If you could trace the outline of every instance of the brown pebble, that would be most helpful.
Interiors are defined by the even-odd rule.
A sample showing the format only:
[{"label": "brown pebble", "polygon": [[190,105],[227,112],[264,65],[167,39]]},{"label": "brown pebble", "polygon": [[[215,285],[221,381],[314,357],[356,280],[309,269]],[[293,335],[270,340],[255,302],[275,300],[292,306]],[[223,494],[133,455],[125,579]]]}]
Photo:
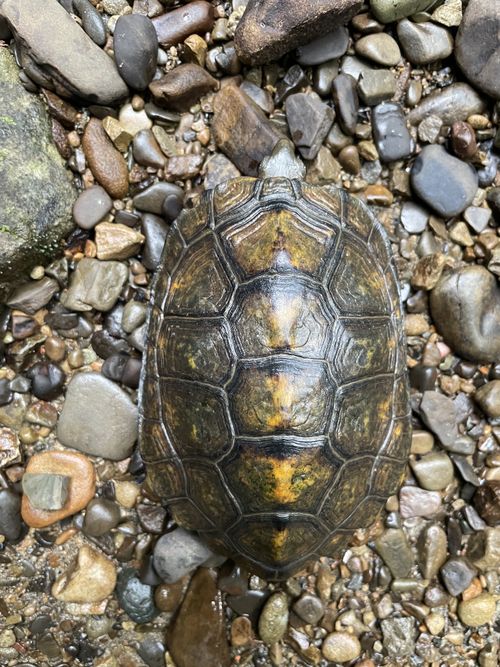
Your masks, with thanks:
[{"label": "brown pebble", "polygon": [[72,154],[71,146],[70,146],[66,132],[64,128],[60,122],[53,118],[51,123],[52,137],[58,151],[61,156],[66,160],[70,158]]},{"label": "brown pebble", "polygon": [[464,121],[457,121],[452,124],[450,133],[451,145],[453,151],[458,158],[465,160],[469,160],[477,153],[477,144],[474,131],[470,124]]},{"label": "brown pebble", "polygon": [[392,205],[394,198],[393,194],[385,187],[378,184],[370,185],[365,189],[366,200],[369,205],[380,206],[385,206],[387,207]]},{"label": "brown pebble", "polygon": [[159,79],[155,80],[150,84],[149,88],[157,104],[172,109],[179,111],[184,111],[197,102],[200,97],[211,91],[215,91],[218,87],[218,82],[205,70],[197,64],[187,63],[178,66]]},{"label": "brown pebble", "polygon": [[95,226],[95,241],[97,254],[97,258],[101,260],[123,260],[137,253],[145,237],[139,232],[123,224],[117,223],[102,222]]},{"label": "brown pebble", "polygon": [[491,526],[496,526],[500,525],[500,481],[487,481],[486,483],[478,488],[473,499],[475,507],[483,519]]},{"label": "brown pebble", "polygon": [[86,507],[95,493],[96,478],[94,466],[87,457],[80,453],[65,451],[51,450],[34,454],[30,459],[26,468],[27,473],[57,474],[67,476],[71,478],[69,486],[68,496],[64,505],[60,510],[50,511],[37,509],[32,506],[26,495],[23,495],[21,508],[22,518],[28,526],[35,528],[41,528],[51,525],[60,520],[72,515]]},{"label": "brown pebble", "polygon": [[113,145],[99,120],[92,117],[85,129],[82,142],[82,146],[87,160],[94,177],[106,190],[113,199],[120,199],[126,196],[128,189],[128,169],[125,160],[121,154]]},{"label": "brown pebble", "polygon": [[75,107],[52,92],[42,88],[42,92],[46,100],[49,112],[53,117],[59,121],[62,125],[68,129],[72,129],[78,119],[78,113]]},{"label": "brown pebble", "polygon": [[155,600],[155,604],[160,611],[165,612],[174,613],[178,608],[185,594],[189,581],[189,575],[172,584],[163,583],[156,587],[154,596]]},{"label": "brown pebble", "polygon": [[230,636],[231,645],[238,648],[246,645],[251,642],[253,637],[252,626],[250,619],[247,617],[241,616],[234,619],[231,625]]},{"label": "brown pebble", "polygon": [[173,10],[166,12],[152,20],[154,26],[157,33],[159,43],[164,47],[173,46],[180,43],[190,35],[197,33],[205,33],[212,29],[214,22],[214,9],[211,3],[201,0],[197,0],[186,5]]},{"label": "brown pebble", "polygon": [[45,354],[50,360],[58,362],[63,360],[66,354],[66,347],[64,342],[61,338],[54,336],[49,336],[45,342]]},{"label": "brown pebble", "polygon": [[337,158],[343,167],[346,171],[352,174],[359,174],[361,168],[361,164],[358,150],[356,146],[351,145],[343,148],[338,155]]}]

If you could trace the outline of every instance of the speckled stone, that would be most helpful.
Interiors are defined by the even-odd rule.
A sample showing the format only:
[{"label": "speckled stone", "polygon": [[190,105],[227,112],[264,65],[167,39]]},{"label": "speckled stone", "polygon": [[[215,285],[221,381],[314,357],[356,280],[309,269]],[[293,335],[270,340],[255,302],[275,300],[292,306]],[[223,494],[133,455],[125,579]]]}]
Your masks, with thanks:
[{"label": "speckled stone", "polygon": [[61,301],[69,310],[80,311],[89,311],[93,308],[100,311],[108,311],[114,306],[128,277],[128,270],[126,265],[116,261],[101,261],[97,259],[84,257],[80,260],[73,273],[68,290],[61,297]]},{"label": "speckled stone", "polygon": [[415,648],[415,619],[411,617],[396,618],[385,619],[381,621],[384,648],[392,658],[402,658],[413,655]]},{"label": "speckled stone", "polygon": [[458,615],[462,623],[470,627],[478,627],[487,623],[493,622],[496,611],[496,601],[494,596],[485,592],[472,599],[460,602],[458,606]]},{"label": "speckled stone", "polygon": [[52,587],[52,594],[56,599],[64,602],[85,603],[95,603],[106,599],[114,590],[116,582],[116,571],[114,563],[98,551],[84,544],[79,550],[75,566],[67,569],[55,582]]},{"label": "speckled stone", "polygon": [[288,617],[288,601],[285,592],[277,592],[272,595],[263,607],[259,620],[258,627],[260,639],[267,644],[271,645],[282,639],[287,629]]},{"label": "speckled stone", "polygon": [[420,406],[422,417],[426,424],[445,446],[452,445],[458,436],[458,432],[456,422],[456,411],[452,400],[443,394],[433,391],[426,391],[423,396]]},{"label": "speckled stone", "polygon": [[362,650],[361,644],[356,636],[347,632],[334,632],[327,635],[323,641],[321,649],[323,657],[332,662],[343,664],[351,661],[355,659],[361,654]]},{"label": "speckled stone", "polygon": [[132,568],[125,568],[118,576],[116,591],[116,595],[121,606],[132,620],[139,624],[147,623],[153,619],[158,613],[154,603],[154,588],[141,582],[138,576],[137,571]]}]

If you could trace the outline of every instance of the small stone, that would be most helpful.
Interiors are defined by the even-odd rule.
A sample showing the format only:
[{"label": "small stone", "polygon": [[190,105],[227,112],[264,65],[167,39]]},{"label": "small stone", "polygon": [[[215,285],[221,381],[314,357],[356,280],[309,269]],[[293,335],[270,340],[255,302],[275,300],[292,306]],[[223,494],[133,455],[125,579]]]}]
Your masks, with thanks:
[{"label": "small stone", "polygon": [[73,0],[73,9],[77,15],[81,18],[83,28],[93,41],[101,47],[105,45],[107,37],[107,32],[101,15],[89,0]]},{"label": "small stone", "polygon": [[166,171],[166,178],[170,180],[192,179],[197,176],[200,172],[204,159],[202,155],[196,155],[186,155],[174,156],[168,160]]},{"label": "small stone", "polygon": [[432,0],[371,0],[370,5],[371,11],[377,20],[383,23],[391,23],[407,16],[409,16],[425,10],[428,6],[432,4]]},{"label": "small stone", "polygon": [[392,72],[384,69],[373,69],[363,72],[360,76],[358,86],[359,95],[363,102],[369,106],[374,106],[392,98],[396,92],[396,80]]},{"label": "small stone", "polygon": [[214,22],[214,9],[211,3],[201,0],[197,0],[187,5],[168,11],[153,19],[153,24],[156,31],[159,43],[165,47],[174,46],[180,43],[192,34],[199,33],[203,34],[212,30]]},{"label": "small stone", "polygon": [[181,65],[170,71],[163,77],[155,80],[150,84],[149,88],[155,100],[158,104],[167,108],[182,111],[188,110],[190,106],[194,104],[204,95],[211,91],[215,91],[218,87],[217,80],[212,77],[209,73],[197,64],[187,63]]},{"label": "small stone", "polygon": [[94,537],[99,537],[105,534],[109,531],[117,526],[121,517],[119,507],[112,501],[105,498],[96,498],[89,503],[86,509],[83,525],[83,532],[87,535]]},{"label": "small stone", "polygon": [[443,4],[439,6],[433,11],[432,16],[433,21],[440,23],[448,27],[454,27],[459,26],[462,20],[462,0],[445,0]]},{"label": "small stone", "polygon": [[[116,587],[116,595],[120,605],[132,620],[139,624],[148,623],[159,613],[154,604],[154,591],[152,587],[141,582],[136,571],[132,568],[126,568],[119,574]],[[161,657],[163,658],[163,651]]]},{"label": "small stone", "polygon": [[413,147],[413,141],[407,128],[402,108],[398,104],[386,102],[376,106],[372,111],[372,118],[373,134],[378,153],[382,162],[390,162],[406,158],[412,153]]},{"label": "small stone", "polygon": [[481,572],[486,572],[498,568],[500,561],[500,526],[496,527],[489,527],[484,530],[480,530],[469,537],[466,554],[469,559]]},{"label": "small stone", "polygon": [[97,310],[106,312],[114,306],[128,277],[128,271],[125,265],[115,261],[103,261],[85,257],[79,261],[74,272],[68,289],[61,297],[61,301],[67,309],[77,311],[90,311],[93,307]]},{"label": "small stone", "polygon": [[129,86],[136,90],[144,90],[150,83],[154,75],[156,67],[158,50],[158,41],[155,29],[150,19],[139,14],[132,14],[125,16],[120,16],[115,25],[113,36],[113,46],[115,58],[120,75]]},{"label": "small stone", "polygon": [[128,171],[126,163],[123,157],[115,148],[109,139],[100,121],[95,118],[91,118],[85,129],[82,141],[82,147],[91,170],[97,180],[113,199],[120,199],[128,193]]},{"label": "small stone", "polygon": [[173,584],[167,584],[163,583],[157,586],[155,590],[155,604],[158,609],[163,612],[171,613],[176,612],[186,591],[189,579],[189,576],[184,578]]},{"label": "small stone", "polygon": [[420,568],[425,579],[431,580],[436,576],[446,560],[447,556],[447,537],[445,532],[442,527],[436,524],[430,524],[420,533],[417,544]]},{"label": "small stone", "polygon": [[443,126],[443,122],[439,116],[435,115],[430,115],[421,122],[418,127],[418,137],[421,142],[428,143],[436,143],[440,135]]},{"label": "small stone", "polygon": [[491,526],[496,526],[500,525],[500,481],[494,480],[489,480],[479,487],[474,495],[474,504],[481,517]]},{"label": "small stone", "polygon": [[409,113],[407,118],[411,125],[417,125],[429,115],[435,115],[439,116],[445,125],[451,125],[456,121],[463,121],[473,114],[483,112],[485,108],[485,102],[468,84],[462,83],[455,83],[444,88],[435,90],[429,95],[422,99],[418,106]]},{"label": "small stone", "polygon": [[123,329],[126,333],[130,333],[145,322],[147,315],[147,307],[145,303],[140,302],[133,300],[131,300],[124,306],[121,323]]},{"label": "small stone", "polygon": [[423,490],[417,487],[406,486],[402,488],[399,495],[400,499],[400,511],[401,515],[404,519],[414,517],[425,517],[429,518],[434,516],[441,508],[441,495],[437,492]]},{"label": "small stone", "polygon": [[472,247],[474,244],[474,242],[467,226],[463,221],[458,221],[449,228],[450,239],[456,243],[462,246],[467,247]]},{"label": "small stone", "polygon": [[458,615],[462,623],[470,627],[477,627],[494,621],[496,610],[496,601],[494,596],[485,592],[476,597],[469,600],[460,602],[458,606]]},{"label": "small stone", "polygon": [[182,208],[183,198],[184,194],[182,188],[172,183],[168,183],[160,180],[144,190],[134,197],[133,203],[138,210],[161,215],[164,211],[164,203],[168,200],[174,219]]},{"label": "small stone", "polygon": [[[66,483],[61,483],[59,490],[58,497],[61,502],[64,498],[63,506],[51,510],[36,507],[31,503],[28,494],[24,495],[22,501],[22,516],[27,525],[34,528],[43,528],[74,514],[85,508],[95,493],[96,477],[94,467],[87,457],[75,452],[51,450],[34,454],[29,460],[24,476],[29,475],[34,475],[38,478],[58,477],[70,480]],[[41,499],[37,491],[36,500]],[[46,496],[42,496],[45,503]]]},{"label": "small stone", "polygon": [[420,234],[426,229],[429,216],[429,212],[419,205],[411,201],[404,201],[401,211],[401,222],[406,231],[412,234]]},{"label": "small stone", "polygon": [[48,277],[44,277],[39,280],[31,281],[18,287],[9,297],[6,302],[12,310],[16,309],[28,314],[33,315],[39,310],[49,303],[53,296],[58,292],[59,288],[58,283],[53,279]]},{"label": "small stone", "polygon": [[446,453],[438,452],[432,452],[416,460],[410,462],[412,470],[422,488],[433,491],[443,490],[454,480],[454,471],[452,462]]},{"label": "small stone", "polygon": [[374,206],[391,206],[394,200],[394,196],[391,191],[382,185],[374,184],[366,187],[364,191],[367,203]]},{"label": "small stone", "polygon": [[415,646],[415,619],[410,617],[385,619],[381,621],[384,648],[390,657],[397,658],[402,658],[410,656],[414,654]]},{"label": "small stone", "polygon": [[359,106],[358,96],[356,90],[356,82],[354,78],[348,74],[340,74],[333,80],[332,94],[335,105],[338,121],[343,131],[349,135],[353,135],[356,129]]},{"label": "small stone", "polygon": [[469,586],[476,575],[476,570],[464,557],[452,557],[442,566],[440,572],[444,583],[449,593],[454,596],[458,596]]},{"label": "small stone", "polygon": [[338,26],[333,31],[298,48],[296,53],[297,61],[301,66],[309,66],[318,65],[330,60],[341,57],[347,50],[349,39],[349,35],[347,29],[343,26]]},{"label": "small stone", "polygon": [[22,530],[22,524],[20,511],[21,505],[21,497],[11,489],[3,487],[0,491],[0,535],[3,535],[9,541],[15,541],[20,537]]},{"label": "small stone", "polygon": [[319,622],[325,613],[325,609],[324,605],[320,599],[314,595],[305,592],[293,605],[293,610],[304,622],[315,625]]},{"label": "small stone", "polygon": [[347,632],[332,632],[326,636],[323,641],[321,649],[323,657],[327,660],[337,663],[343,664],[351,661],[357,658],[361,654],[362,650],[361,644],[356,636]]},{"label": "small stone", "polygon": [[29,403],[28,399],[23,395],[18,393],[14,395],[10,401],[2,406],[0,406],[0,424],[15,431],[19,431],[22,425]]},{"label": "small stone", "polygon": [[70,479],[71,478],[65,475],[45,473],[24,473],[22,480],[23,493],[27,496],[32,507],[38,510],[61,510],[66,503],[68,496],[68,490]]},{"label": "small stone", "polygon": [[320,149],[316,158],[307,165],[307,169],[306,182],[313,184],[322,184],[339,182],[341,173],[341,165],[332,155],[331,151],[326,146],[322,146]]},{"label": "small stone", "polygon": [[295,152],[292,143],[287,139],[281,139],[275,146],[270,156],[265,157],[262,161],[259,168],[259,178],[279,177],[286,173],[288,178],[296,178],[300,180],[304,178],[306,170],[302,161],[295,156]]},{"label": "small stone", "polygon": [[496,419],[496,418],[500,417],[500,380],[494,380],[487,383],[478,388],[474,397],[476,401],[486,415]]},{"label": "small stone", "polygon": [[16,432],[8,428],[0,428],[0,469],[19,462],[21,461],[21,455],[19,438]]},{"label": "small stone", "polygon": [[456,420],[456,413],[453,401],[448,397],[438,392],[428,391],[424,393],[420,406],[422,417],[425,423],[430,429],[439,439],[444,446],[451,445],[457,439],[458,435]]},{"label": "small stone", "polygon": [[231,645],[236,648],[238,648],[249,645],[253,638],[252,624],[249,618],[242,616],[238,616],[232,621],[230,633]]},{"label": "small stone", "polygon": [[62,393],[64,384],[66,379],[66,375],[58,365],[52,362],[41,361],[36,363],[27,370],[26,374],[27,378],[31,380],[31,390],[36,397],[45,401],[50,401],[56,398]]},{"label": "small stone", "polygon": [[486,208],[471,206],[464,211],[464,218],[467,223],[472,229],[475,232],[479,234],[486,230],[491,219],[491,211]]},{"label": "small stone", "polygon": [[100,185],[95,185],[82,192],[79,196],[73,208],[73,217],[77,225],[83,229],[91,229],[105,217],[110,211],[112,207],[112,200],[104,189]]},{"label": "small stone", "polygon": [[397,65],[401,59],[401,53],[397,42],[389,34],[381,32],[364,36],[355,42],[355,49],[358,54],[380,65],[389,67]]},{"label": "small stone", "polygon": [[150,167],[159,169],[164,167],[166,162],[165,157],[152,131],[150,130],[141,130],[134,137],[132,146],[134,159],[137,163],[147,167]]},{"label": "small stone", "polygon": [[119,115],[119,122],[124,131],[128,134],[133,137],[142,130],[147,130],[152,128],[153,124],[145,109],[136,110],[130,103],[122,106]]},{"label": "small stone", "polygon": [[154,549],[154,567],[161,579],[168,583],[175,583],[195,569],[214,555],[204,542],[194,534],[179,527],[161,537],[157,542]]},{"label": "small stone", "polygon": [[430,633],[435,636],[440,634],[443,630],[445,626],[446,620],[443,614],[435,612],[431,612],[425,619],[425,624]]},{"label": "small stone", "polygon": [[408,576],[414,563],[413,553],[403,530],[394,528],[389,528],[375,541],[375,548],[391,571],[394,577],[399,578]]},{"label": "small stone", "polygon": [[102,222],[95,226],[95,240],[97,252],[97,258],[100,260],[124,260],[136,254],[139,250],[145,238],[142,234],[123,224]]},{"label": "small stone", "polygon": [[258,625],[259,637],[266,644],[271,645],[281,640],[286,632],[289,614],[288,609],[288,601],[285,592],[277,592],[272,595],[265,604],[260,615]]},{"label": "small stone", "polygon": [[104,601],[113,591],[116,583],[116,571],[113,562],[100,553],[84,544],[78,551],[76,563],[59,577],[52,586],[52,594],[56,599],[64,602],[85,603],[92,603]]},{"label": "small stone", "polygon": [[334,118],[334,111],[328,106],[314,93],[307,94],[303,93],[297,93],[288,97],[286,101],[286,116],[292,139],[299,150],[303,158],[310,160],[315,158],[332,125]]},{"label": "small stone", "polygon": [[117,150],[123,152],[127,151],[131,141],[132,141],[133,135],[125,129],[119,120],[111,116],[106,116],[102,121],[102,126],[107,135],[111,140]]},{"label": "small stone", "polygon": [[344,169],[348,172],[352,174],[358,174],[361,170],[361,163],[357,146],[350,145],[342,149],[338,155],[338,160]]},{"label": "small stone", "polygon": [[[460,213],[471,204],[476,194],[478,185],[477,173],[467,164],[448,154],[442,146],[432,145],[424,148],[416,159],[411,171],[411,178],[412,186],[417,194],[432,208],[440,215],[446,218],[452,217]],[[444,189],[439,185],[443,178],[448,186]]]},{"label": "small stone", "polygon": [[[129,456],[137,436],[137,408],[126,393],[114,383],[98,373],[80,373],[72,377],[67,389],[66,398],[57,428],[57,435],[62,444],[89,454],[113,460],[121,460]],[[113,410],[107,409],[112,404]]]},{"label": "small stone", "polygon": [[444,59],[451,55],[454,45],[452,36],[446,29],[431,22],[417,23],[404,19],[398,23],[397,32],[400,43],[406,56],[411,63],[415,65],[424,65],[435,61]]}]

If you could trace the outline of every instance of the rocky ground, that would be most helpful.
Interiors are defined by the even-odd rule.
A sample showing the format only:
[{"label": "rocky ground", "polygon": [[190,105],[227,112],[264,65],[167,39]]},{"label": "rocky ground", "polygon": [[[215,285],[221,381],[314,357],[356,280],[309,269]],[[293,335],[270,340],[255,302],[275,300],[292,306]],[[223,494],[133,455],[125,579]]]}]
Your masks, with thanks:
[{"label": "rocky ground", "polygon": [[[0,301],[0,465],[0,664],[9,666],[194,667],[325,665],[497,666],[500,625],[500,339],[500,179],[497,169],[500,158],[500,6],[487,0],[326,0],[312,9],[303,0],[248,2],[244,0],[181,3],[171,0],[43,0],[0,0]],[[368,530],[360,531],[338,560],[323,559],[279,586],[212,558],[188,534],[175,530],[168,512],[144,486],[145,470],[137,449],[137,397],[149,288],[169,226],[183,206],[193,206],[203,191],[239,174],[255,175],[260,162],[283,135],[291,137],[306,164],[310,183],[335,182],[366,201],[387,229],[396,255],[405,306],[414,429],[408,477],[398,496],[388,500],[385,514]],[[186,574],[184,555],[212,566]]]}]

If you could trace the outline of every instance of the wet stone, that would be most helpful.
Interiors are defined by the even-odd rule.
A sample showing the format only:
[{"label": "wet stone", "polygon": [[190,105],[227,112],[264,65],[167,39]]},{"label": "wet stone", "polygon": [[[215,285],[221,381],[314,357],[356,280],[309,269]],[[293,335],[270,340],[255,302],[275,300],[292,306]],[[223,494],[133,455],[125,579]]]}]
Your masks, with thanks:
[{"label": "wet stone", "polygon": [[454,83],[445,88],[434,91],[423,99],[408,115],[409,124],[416,125],[429,115],[438,115],[446,125],[451,125],[456,121],[463,121],[473,114],[482,112],[485,108],[485,102],[472,87],[465,83]]},{"label": "wet stone", "polygon": [[299,91],[308,85],[308,80],[303,69],[298,64],[294,64],[288,69],[283,78],[279,80],[276,86],[276,93],[275,100],[277,104],[281,104],[288,96]]},{"label": "wet stone", "polygon": [[95,241],[98,260],[124,260],[136,254],[139,250],[145,237],[139,232],[125,225],[107,222],[102,222],[95,226]]},{"label": "wet stone", "polygon": [[469,586],[476,575],[476,569],[464,558],[459,556],[450,558],[440,569],[440,573],[443,581],[449,593],[454,596],[458,596]]},{"label": "wet stone", "polygon": [[116,589],[116,594],[120,605],[132,620],[139,624],[147,623],[153,619],[158,613],[154,603],[154,591],[152,587],[142,583],[138,577],[136,570],[130,568],[126,568],[119,574]]},{"label": "wet stone", "polygon": [[341,664],[350,662],[358,657],[362,651],[362,647],[357,637],[347,632],[334,632],[327,635],[323,641],[321,650],[323,657],[332,662]]},{"label": "wet stone", "polygon": [[411,201],[404,201],[401,211],[401,222],[406,231],[412,234],[420,234],[426,229],[429,216],[429,212],[419,205]]},{"label": "wet stone", "polygon": [[147,637],[141,643],[141,644],[137,651],[138,654],[149,667],[165,667],[165,656],[166,648],[161,641],[153,637]]},{"label": "wet stone", "polygon": [[241,84],[240,89],[254,101],[266,114],[270,114],[274,109],[274,105],[271,94],[250,81],[246,80]]},{"label": "wet stone", "polygon": [[314,93],[309,94],[299,93],[288,97],[286,101],[286,115],[292,139],[299,150],[304,159],[310,160],[315,158],[332,125],[334,118],[334,111],[327,105]]},{"label": "wet stone", "polygon": [[396,618],[386,619],[381,621],[384,648],[390,657],[397,658],[402,658],[410,656],[414,653],[415,647],[415,619],[410,617],[404,618]]},{"label": "wet stone", "polygon": [[324,605],[320,599],[314,595],[306,593],[293,605],[293,610],[304,622],[312,624],[317,624],[321,619],[325,613],[325,609]]},{"label": "wet stone", "polygon": [[496,610],[496,600],[494,596],[485,592],[476,597],[459,603],[458,608],[458,615],[462,623],[470,627],[477,627],[494,621]]},{"label": "wet stone", "polygon": [[392,72],[384,69],[368,69],[364,72],[360,74],[358,89],[360,97],[365,104],[369,106],[374,106],[386,100],[390,99],[395,95],[396,89],[396,80]]},{"label": "wet stone", "polygon": [[129,86],[136,90],[144,90],[150,83],[155,73],[158,49],[158,41],[155,29],[150,19],[139,14],[132,14],[125,16],[120,16],[115,26],[113,36],[113,45],[115,58],[120,75]]},{"label": "wet stone", "polygon": [[419,483],[422,488],[432,491],[442,490],[452,482],[454,478],[454,472],[453,465],[447,454],[438,452],[432,452],[415,461],[411,461],[411,468]]},{"label": "wet stone", "polygon": [[91,3],[89,0],[73,0],[73,10],[82,19],[82,27],[92,40],[94,42],[101,47],[105,45],[107,37],[107,32],[103,21],[101,15]]},{"label": "wet stone", "polygon": [[487,228],[491,218],[491,212],[489,209],[475,206],[469,206],[464,212],[464,218],[467,223],[472,229],[475,232],[479,234]]},{"label": "wet stone", "polygon": [[397,65],[401,59],[401,53],[397,42],[388,33],[374,33],[376,34],[366,35],[355,42],[355,49],[357,54],[380,65],[389,67]]},{"label": "wet stone", "polygon": [[445,563],[447,556],[447,537],[445,532],[441,526],[437,524],[428,524],[420,534],[417,544],[419,563],[420,568],[425,579],[433,579],[438,573],[441,567]]},{"label": "wet stone", "polygon": [[120,520],[120,511],[118,506],[112,501],[105,498],[98,498],[91,501],[88,505],[86,509],[83,525],[83,532],[93,537],[100,537],[117,526]]},{"label": "wet stone", "polygon": [[217,89],[218,85],[217,81],[205,70],[197,64],[189,63],[179,65],[161,78],[155,80],[150,84],[149,88],[157,104],[161,106],[179,111],[184,111],[197,102],[201,96]]},{"label": "wet stone", "polygon": [[39,280],[31,281],[20,286],[10,295],[6,302],[10,308],[20,310],[25,313],[33,315],[44,306],[48,304],[59,288],[58,283],[53,279],[48,277],[44,277]]},{"label": "wet stone", "polygon": [[500,527],[492,528],[488,527],[484,530],[481,530],[470,536],[467,546],[467,550],[466,555],[473,565],[483,572],[497,568],[500,562]]},{"label": "wet stone", "polygon": [[118,299],[122,288],[128,276],[128,271],[125,265],[115,261],[101,261],[97,259],[83,257],[79,262],[72,276],[69,288],[61,297],[61,301],[69,310],[80,311],[88,311],[93,308],[100,311],[108,311],[113,307]]},{"label": "wet stone", "polygon": [[5,536],[8,541],[15,541],[20,537],[22,529],[21,512],[20,514],[21,503],[21,499],[19,495],[10,489],[4,488],[0,490],[0,534]]},{"label": "wet stone", "polygon": [[114,147],[105,131],[101,122],[95,118],[91,118],[85,129],[82,141],[82,147],[91,170],[97,180],[113,199],[120,199],[128,193],[128,171],[126,163],[120,152]]},{"label": "wet stone", "polygon": [[112,561],[99,552],[85,545],[79,549],[75,565],[62,574],[55,582],[52,587],[52,594],[56,599],[64,602],[85,603],[100,602],[108,597],[115,588],[116,580],[116,569]]},{"label": "wet stone", "polygon": [[333,82],[338,74],[339,68],[339,64],[337,59],[333,59],[325,62],[315,68],[313,76],[314,84],[314,89],[321,97],[328,97],[331,93]]},{"label": "wet stone", "polygon": [[296,54],[298,63],[304,66],[310,66],[322,64],[329,60],[338,58],[346,52],[350,35],[344,26],[338,26],[334,31],[323,36],[305,45],[298,48]]},{"label": "wet stone", "polygon": [[111,211],[112,205],[112,201],[105,189],[98,185],[95,185],[83,191],[79,196],[73,207],[73,218],[77,225],[83,229],[92,229],[98,223]]},{"label": "wet stone", "polygon": [[214,555],[204,542],[194,534],[179,527],[161,537],[157,542],[154,549],[154,567],[158,574],[166,583],[175,583]]},{"label": "wet stone", "polygon": [[456,423],[456,414],[454,405],[452,400],[439,392],[428,391],[424,393],[420,406],[420,409],[424,422],[437,437],[444,446],[453,444],[458,435]]},{"label": "wet stone", "polygon": [[285,592],[277,592],[270,597],[265,604],[259,618],[258,629],[260,639],[267,644],[271,645],[282,639],[286,631],[288,620],[288,601]]},{"label": "wet stone", "polygon": [[210,3],[203,0],[197,0],[185,6],[166,12],[152,20],[156,31],[159,43],[164,47],[173,46],[181,42],[189,36],[195,33],[200,33],[202,34],[211,30],[214,23],[214,11],[213,7]]},{"label": "wet stone", "polygon": [[413,149],[413,142],[407,128],[402,108],[398,104],[385,102],[373,108],[372,114],[373,134],[378,153],[382,162],[390,162],[408,157],[411,153]]},{"label": "wet stone", "polygon": [[30,503],[35,509],[48,510],[61,510],[67,501],[70,477],[58,474],[36,473],[24,473],[22,481],[23,492],[28,498]]},{"label": "wet stone", "polygon": [[397,32],[400,43],[406,56],[411,63],[417,65],[422,65],[446,58],[451,55],[453,48],[453,39],[450,33],[446,29],[431,22],[417,23],[404,19],[398,23]]},{"label": "wet stone", "polygon": [[500,417],[500,380],[494,380],[485,384],[476,391],[475,398],[476,401],[486,415],[487,414],[489,417],[496,418]]},{"label": "wet stone", "polygon": [[500,481],[490,480],[492,481],[487,481],[481,486],[478,489],[474,495],[473,501],[477,510],[483,519],[491,526],[496,526],[500,525]]},{"label": "wet stone", "polygon": [[359,105],[358,96],[356,90],[356,82],[354,78],[348,74],[340,74],[333,80],[332,94],[335,105],[338,121],[343,131],[349,135],[353,135],[356,128]]},{"label": "wet stone", "polygon": [[137,163],[147,167],[162,168],[165,166],[166,159],[160,147],[153,134],[150,130],[140,130],[135,136],[132,143],[132,146],[134,158]]},{"label": "wet stone", "polygon": [[[411,171],[411,180],[413,189],[424,201],[440,215],[446,218],[454,216],[460,213],[471,204],[476,194],[478,184],[477,173],[467,164],[448,154],[444,148],[436,145],[424,147],[415,161]],[[448,185],[445,189],[440,187],[443,178]]]},{"label": "wet stone", "polygon": [[[94,455],[113,460],[120,460],[129,456],[137,436],[137,408],[126,393],[111,381],[97,373],[79,373],[73,377],[68,386],[65,403],[58,423],[57,434],[60,441],[66,446]],[[113,404],[113,411],[106,408]],[[101,437],[104,432],[107,438]]]},{"label": "wet stone", "polygon": [[398,578],[408,576],[414,563],[413,553],[406,537],[405,533],[400,529],[392,528],[385,531],[383,535],[376,540],[375,545],[377,551],[391,571],[394,577]]},{"label": "wet stone", "polygon": [[[172,183],[160,181],[150,186],[134,197],[133,202],[135,207],[140,211],[161,215],[163,211],[165,201],[168,199],[171,207],[176,208],[178,214],[182,208],[183,198],[183,189]],[[173,216],[175,218],[177,214]]]},{"label": "wet stone", "polygon": [[432,517],[440,510],[442,505],[441,496],[439,492],[428,491],[415,487],[406,486],[401,489],[399,496],[400,500],[400,511],[401,515],[404,519],[414,517]]},{"label": "wet stone", "polygon": [[439,116],[435,115],[430,115],[421,122],[418,127],[418,137],[422,143],[436,143],[439,137],[443,126],[443,122]]},{"label": "wet stone", "polygon": [[12,399],[12,393],[9,381],[5,377],[0,380],[0,406],[8,405]]},{"label": "wet stone", "polygon": [[58,365],[54,363],[41,361],[36,363],[27,370],[26,377],[31,380],[31,390],[36,397],[42,400],[49,401],[55,399],[62,393],[66,375]]},{"label": "wet stone", "polygon": [[371,10],[376,19],[382,23],[390,23],[402,18],[412,15],[425,10],[432,4],[432,0],[371,0],[370,5]]}]

